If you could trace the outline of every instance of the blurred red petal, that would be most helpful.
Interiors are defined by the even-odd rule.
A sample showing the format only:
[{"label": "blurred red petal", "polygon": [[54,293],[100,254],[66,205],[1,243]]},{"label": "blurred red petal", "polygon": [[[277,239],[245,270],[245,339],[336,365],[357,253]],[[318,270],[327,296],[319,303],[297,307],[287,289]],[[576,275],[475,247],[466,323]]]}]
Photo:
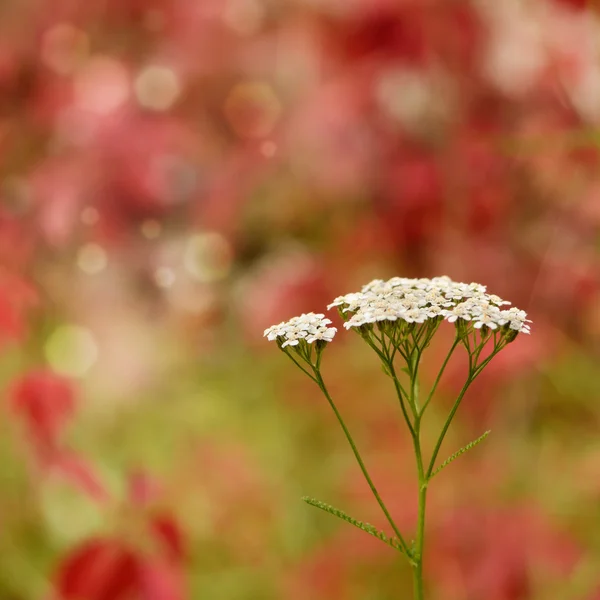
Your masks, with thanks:
[{"label": "blurred red petal", "polygon": [[155,537],[163,546],[168,557],[172,560],[178,562],[182,561],[185,556],[185,548],[183,532],[175,520],[170,515],[156,515],[151,519],[150,524],[151,530]]},{"label": "blurred red petal", "polygon": [[72,383],[67,379],[48,370],[34,370],[22,376],[14,383],[9,393],[9,405],[11,409],[24,423],[31,442],[37,451],[43,454],[55,447],[65,425],[74,412],[75,406],[75,393]]},{"label": "blurred red petal", "polygon": [[3,342],[9,340],[17,340],[24,336],[25,324],[19,312],[6,294],[4,290],[0,290],[0,341]]},{"label": "blurred red petal", "polygon": [[74,550],[59,567],[56,583],[57,594],[60,600],[129,600],[134,597],[139,590],[140,563],[137,557],[121,543],[115,540],[94,539],[85,543]]},{"label": "blurred red petal", "polygon": [[[3,270],[0,274],[0,344],[13,340],[19,340],[23,338],[27,329],[25,317],[26,312],[37,300],[37,296],[33,288],[21,277]],[[2,234],[0,228],[0,238]]]}]

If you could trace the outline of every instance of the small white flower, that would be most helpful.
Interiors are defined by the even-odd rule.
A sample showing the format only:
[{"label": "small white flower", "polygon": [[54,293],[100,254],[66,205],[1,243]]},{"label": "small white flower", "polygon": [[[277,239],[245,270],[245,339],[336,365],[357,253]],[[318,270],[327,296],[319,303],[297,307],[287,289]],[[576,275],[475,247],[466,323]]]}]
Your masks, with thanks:
[{"label": "small white flower", "polygon": [[443,316],[444,309],[440,306],[436,304],[431,305],[422,309],[425,315],[429,318],[435,318],[439,316]]},{"label": "small white flower", "polygon": [[474,328],[479,329],[484,326],[494,330],[499,327],[498,323],[495,321],[493,317],[487,314],[482,314],[484,315],[479,316],[475,322],[473,326]]},{"label": "small white flower", "polygon": [[530,326],[527,324],[532,322],[527,318],[527,314],[526,312],[515,307],[501,312],[504,323],[508,323],[510,329],[521,333],[530,334]]},{"label": "small white flower", "polygon": [[428,318],[425,312],[418,308],[412,308],[405,311],[400,317],[409,323],[423,323]]},{"label": "small white flower", "polygon": [[366,323],[364,316],[360,313],[359,313],[352,316],[349,320],[344,323],[344,327],[349,330],[352,327],[360,327]]},{"label": "small white flower", "polygon": [[345,305],[349,305],[358,299],[362,294],[352,293],[346,295],[335,298],[333,302],[327,306],[327,309],[330,310],[334,307],[337,307]]},{"label": "small white flower", "polygon": [[490,303],[494,304],[498,306],[505,305],[509,305],[512,303],[504,300],[499,297],[499,296],[491,294],[487,297]]},{"label": "small white flower", "polygon": [[382,280],[374,280],[369,283],[363,286],[361,290],[362,293],[383,293],[390,290],[393,286],[392,282],[386,282]]}]

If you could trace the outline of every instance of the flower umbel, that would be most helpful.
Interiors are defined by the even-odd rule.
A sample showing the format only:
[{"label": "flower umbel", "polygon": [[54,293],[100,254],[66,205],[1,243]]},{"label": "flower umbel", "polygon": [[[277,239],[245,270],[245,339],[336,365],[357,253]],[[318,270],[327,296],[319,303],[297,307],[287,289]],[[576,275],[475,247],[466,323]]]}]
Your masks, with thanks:
[{"label": "flower umbel", "polygon": [[288,321],[272,326],[265,330],[264,335],[270,341],[276,341],[281,344],[282,349],[288,346],[295,346],[304,341],[309,344],[320,341],[325,342],[331,342],[333,339],[337,330],[335,327],[327,327],[333,322],[329,319],[325,318],[324,314],[307,313],[293,318]]},{"label": "flower umbel", "polygon": [[[395,277],[387,281],[375,280],[363,286],[361,290],[338,297],[327,308],[337,308],[347,330],[354,330],[377,354],[387,375],[392,379],[406,425],[413,443],[418,477],[419,509],[414,543],[409,547],[375,486],[350,433],[328,391],[320,371],[323,348],[334,339],[336,330],[322,314],[308,313],[271,327],[265,331],[265,336],[278,344],[294,363],[318,385],[335,414],[365,478],[398,541],[391,546],[404,554],[412,568],[416,600],[424,600],[423,568],[426,496],[430,481],[448,464],[483,441],[489,432],[454,453],[436,469],[437,458],[446,434],[468,388],[494,357],[521,333],[530,334],[530,327],[526,312],[515,307],[503,308],[511,303],[489,293],[482,284],[453,282],[448,276],[414,279]],[[421,439],[421,429],[426,409],[430,404],[448,363],[458,346],[463,346],[468,355],[468,376],[447,417],[428,459]],[[455,326],[456,336],[429,392],[424,399],[420,398],[419,369],[422,356],[440,325],[444,321]],[[319,501],[310,501],[314,505],[374,535],[373,530],[341,511]],[[407,377],[401,380],[396,371],[399,361]],[[384,542],[390,538],[378,531],[376,537]],[[486,354],[482,352],[489,342],[492,349]],[[297,358],[307,363],[305,368]]]},{"label": "flower umbel", "polygon": [[[328,327],[332,322],[323,314],[307,313],[270,327],[265,330],[264,335],[270,341],[275,341],[280,349],[284,351],[294,363],[313,379],[319,367],[322,356],[322,352],[328,343],[332,341],[337,331],[336,327]],[[310,366],[309,372],[297,362],[298,357]]]},{"label": "flower umbel", "polygon": [[486,294],[486,286],[474,283],[469,284],[455,282],[446,276],[430,279],[411,279],[395,277],[387,281],[375,280],[364,286],[360,292],[338,297],[327,308],[337,307],[345,321],[345,329],[383,321],[404,321],[408,323],[420,323],[441,317],[451,323],[460,318],[466,321],[473,321],[474,328],[480,328],[484,325],[494,329],[509,323],[509,328],[521,333],[530,333],[526,312],[513,308],[504,311],[500,307],[511,303],[495,295]]}]

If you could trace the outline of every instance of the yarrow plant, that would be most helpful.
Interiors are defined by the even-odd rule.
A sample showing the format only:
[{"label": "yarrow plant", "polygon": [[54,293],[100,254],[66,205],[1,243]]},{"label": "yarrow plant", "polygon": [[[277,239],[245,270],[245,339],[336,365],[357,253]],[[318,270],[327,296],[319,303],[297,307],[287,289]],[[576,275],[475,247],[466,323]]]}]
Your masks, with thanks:
[{"label": "yarrow plant", "polygon": [[[308,313],[271,327],[265,331],[265,337],[276,344],[322,391],[340,424],[363,474],[393,532],[390,536],[334,507],[309,497],[303,498],[307,503],[336,516],[365,531],[403,554],[413,569],[415,600],[423,600],[425,592],[423,576],[425,520],[428,487],[432,479],[447,465],[486,438],[488,431],[438,465],[437,461],[440,449],[453,419],[469,387],[494,357],[520,334],[530,334],[530,322],[525,311],[512,307],[506,308],[510,303],[493,294],[488,294],[484,285],[460,283],[444,277],[413,279],[395,277],[387,281],[373,280],[357,292],[338,297],[328,306],[329,310],[335,308],[344,321],[344,328],[356,332],[377,354],[387,375],[392,379],[406,425],[412,439],[418,475],[418,518],[414,539],[409,543],[396,524],[376,488],[353,439],[325,384],[321,372],[321,362],[324,350],[335,337],[337,330],[323,314]],[[421,437],[423,419],[450,359],[457,348],[465,349],[468,359],[468,375],[438,435],[432,450],[426,454]],[[421,358],[443,321],[455,325],[456,335],[428,394],[421,397],[418,381]],[[401,380],[398,369],[407,375]]]}]

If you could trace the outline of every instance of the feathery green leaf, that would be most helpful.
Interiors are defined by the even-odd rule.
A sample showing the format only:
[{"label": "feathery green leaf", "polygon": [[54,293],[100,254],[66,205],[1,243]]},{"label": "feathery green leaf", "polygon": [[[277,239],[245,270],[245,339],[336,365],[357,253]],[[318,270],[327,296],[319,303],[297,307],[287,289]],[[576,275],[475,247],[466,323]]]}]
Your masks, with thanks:
[{"label": "feathery green leaf", "polygon": [[[301,499],[308,504],[335,516],[348,523],[368,533],[398,551],[405,553],[398,538],[394,536],[390,537],[372,525],[355,519],[347,514],[343,511],[323,502],[311,497],[305,496]],[[411,561],[413,557],[408,557]]]},{"label": "feathery green leaf", "polygon": [[436,475],[447,466],[456,459],[460,456],[479,444],[480,443],[487,438],[487,436],[491,433],[490,429],[481,436],[460,449],[449,457],[431,474],[430,479]]}]

